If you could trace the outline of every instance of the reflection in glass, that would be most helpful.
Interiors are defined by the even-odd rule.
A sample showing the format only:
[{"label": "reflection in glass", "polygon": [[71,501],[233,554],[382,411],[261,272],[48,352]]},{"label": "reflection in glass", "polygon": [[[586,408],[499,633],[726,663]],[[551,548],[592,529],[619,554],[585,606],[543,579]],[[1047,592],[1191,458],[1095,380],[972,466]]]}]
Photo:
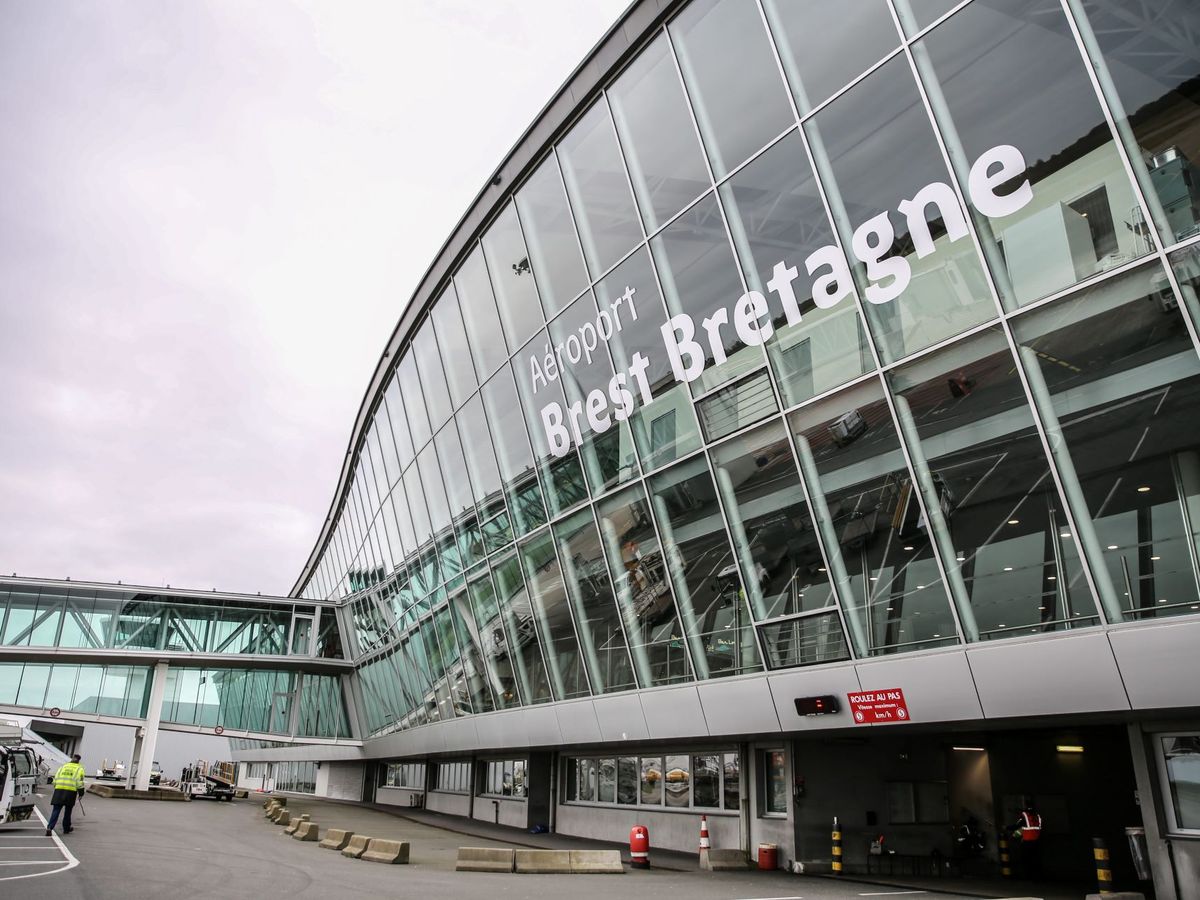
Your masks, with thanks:
[{"label": "reflection in glass", "polygon": [[487,420],[490,425],[497,459],[507,495],[513,528],[518,535],[527,533],[546,521],[542,495],[521,408],[511,370],[506,365],[483,387],[482,394]]},{"label": "reflection in glass", "polygon": [[482,239],[482,246],[505,335],[510,349],[521,346],[543,322],[542,311],[529,256],[514,206],[510,203],[493,223]]},{"label": "reflection in glass", "polygon": [[435,305],[431,315],[436,333],[439,349],[454,407],[460,406],[475,390],[477,383],[465,329],[454,288],[450,286]]},{"label": "reflection in glass", "polygon": [[[850,284],[838,298],[820,290],[819,304],[814,298],[814,279],[805,266],[810,255],[825,248],[837,256],[839,267],[845,260],[833,246],[835,238],[827,217],[799,134],[789,135],[722,185],[721,192],[733,236],[750,288],[765,295],[775,333],[765,344],[788,406],[799,403],[857,377],[873,365]],[[794,269],[795,279],[781,282],[775,275],[776,268]],[[827,264],[813,269],[818,278],[831,272]]]},{"label": "reflection in glass", "polygon": [[477,506],[485,552],[490,553],[512,541],[512,531],[503,492],[503,486],[493,449],[493,440],[485,417],[482,396],[476,393],[459,411],[456,417],[471,490]]},{"label": "reflection in glass", "polygon": [[660,36],[633,61],[607,93],[629,171],[641,208],[647,231],[653,231],[710,187],[709,176],[687,107],[687,101],[665,36]]},{"label": "reflection in glass", "polygon": [[622,324],[608,343],[616,370],[625,373],[636,385],[635,358],[645,361],[642,376],[652,403],[647,404],[639,386],[635,394],[635,412],[629,421],[645,469],[659,468],[700,447],[699,431],[686,384],[676,381],[663,348],[660,330],[666,319],[665,309],[648,252],[642,247],[596,285],[596,299],[600,309],[621,311]]},{"label": "reflection in glass", "polygon": [[469,339],[470,346],[480,380],[484,380],[504,363],[507,357],[507,349],[502,339],[503,333],[482,249],[477,246],[454,277],[454,285],[462,310],[462,317]]},{"label": "reflection in glass", "polygon": [[956,628],[913,485],[879,383],[869,380],[790,416],[800,467],[813,500],[813,511],[830,557],[829,563],[857,654],[866,655],[958,643]]},{"label": "reflection in glass", "polygon": [[588,278],[577,236],[555,157],[551,153],[517,193],[516,203],[528,245],[530,267],[537,282],[547,318],[551,318],[577,296],[587,286]]},{"label": "reflection in glass", "polygon": [[691,775],[689,757],[681,756],[666,756],[664,762],[664,780],[666,807],[685,808],[690,805]]},{"label": "reflection in glass", "polygon": [[625,625],[629,648],[642,687],[691,680],[692,670],[683,641],[672,590],[666,572],[643,489],[637,486],[608,497],[597,504],[597,511],[612,581]]},{"label": "reflection in glass", "polygon": [[[601,539],[590,510],[582,510],[571,517],[556,524],[554,530],[564,571],[566,588],[573,610],[594,694],[636,688],[620,616],[606,566]],[[645,682],[651,683],[649,672],[645,670]]]},{"label": "reflection in glass", "polygon": [[1200,401],[1200,363],[1178,309],[1177,297],[1157,263],[1104,283],[1015,320],[1014,328],[1031,381],[1065,480],[1080,485],[1082,509],[1074,510],[1080,533],[1066,538],[1079,540],[1089,555],[1104,560],[1096,579],[1102,598],[1116,596],[1120,610],[1105,606],[1112,618],[1144,619],[1194,612],[1200,600],[1195,567],[1200,503],[1200,436],[1193,413]]},{"label": "reflection in glass", "polygon": [[[1116,95],[1108,98],[1120,127],[1127,131],[1130,158],[1143,181],[1150,207],[1167,244],[1200,233],[1200,144],[1192,126],[1200,100],[1200,47],[1194,37],[1200,30],[1200,10],[1192,0],[1157,0],[1149,4],[1114,4],[1097,0],[1077,0],[1071,4],[1085,44],[1100,73],[1110,79]],[[1135,225],[1141,230],[1138,212],[1130,209]]]},{"label": "reflection in glass", "polygon": [[661,805],[663,796],[663,776],[661,758],[647,757],[641,757],[640,762],[641,804],[646,805]]},{"label": "reflection in glass", "polygon": [[593,275],[597,276],[611,267],[643,238],[638,216],[606,103],[602,100],[593,105],[556,146],[564,182],[572,204],[583,248]]},{"label": "reflection in glass", "polygon": [[[696,340],[704,354],[703,371],[696,376],[694,391],[706,391],[745,374],[764,364],[760,347],[742,343],[727,311],[744,292],[715,195],[710,194],[682,215],[650,241],[668,310],[673,317],[685,314],[690,317],[692,334],[680,336],[680,340]],[[717,326],[718,340],[711,341],[702,322],[710,317],[725,323]]]},{"label": "reflection in glass", "polygon": [[548,531],[541,531],[538,536],[527,541],[519,547],[545,660],[551,677],[556,700],[585,696],[590,692],[565,586],[555,550],[553,538]]},{"label": "reflection in glass", "polygon": [[[502,709],[520,705],[520,694],[510,649],[513,645],[508,641],[505,622],[501,615],[491,574],[485,566],[468,574],[467,595],[476,630],[482,662],[498,708]],[[451,600],[457,605],[464,599],[460,593]],[[461,614],[465,620],[470,621],[464,609]]]},{"label": "reflection in glass", "polygon": [[[809,119],[804,126],[818,161],[827,158],[829,172],[821,172],[844,247],[855,249],[854,268],[870,326],[885,362],[895,360],[990,319],[997,314],[980,261],[969,238],[963,210],[954,194],[941,154],[906,58],[898,55]],[[912,210],[912,220],[899,212],[901,204],[932,184],[935,200]],[[886,130],[889,139],[882,143],[873,137]]]},{"label": "reflection in glass", "polygon": [[935,483],[981,639],[992,639],[1024,633],[1053,631],[1098,623],[1096,609],[1073,542],[1059,536],[1069,528],[1064,503],[1056,489],[1006,340],[995,328],[893,372],[892,383],[910,412]]},{"label": "reflection in glass", "polygon": [[899,37],[885,0],[857,0],[851,3],[830,3],[825,0],[765,0],[764,6],[800,112],[805,115],[899,46]]},{"label": "reflection in glass", "polygon": [[713,482],[703,455],[687,460],[650,480],[657,522],[662,533],[667,566],[678,599],[681,617],[698,675],[703,678],[754,671],[761,669],[741,577],[723,523]]},{"label": "reflection in glass", "polygon": [[[1013,214],[998,216],[971,200],[976,224],[993,265],[1002,296],[1012,304],[1028,303],[1149,252],[1152,245],[1132,227],[1137,206],[1131,185],[1058,0],[985,0],[969,5],[934,30],[913,48],[916,57],[948,139],[963,161],[959,177],[966,190],[966,167],[997,146],[1015,146],[1026,162],[1032,197]],[[995,192],[1006,197],[1019,183],[1015,179]]]},{"label": "reflection in glass", "polygon": [[528,591],[521,573],[521,566],[515,552],[510,552],[493,562],[493,573],[501,617],[504,623],[505,653],[515,668],[520,679],[521,695],[525,703],[550,702],[553,698],[549,679],[539,644],[534,614]]},{"label": "reflection in glass", "polygon": [[694,0],[669,26],[683,75],[689,88],[697,120],[714,170],[720,178],[768,143],[794,121],[757,5],[751,0]]}]

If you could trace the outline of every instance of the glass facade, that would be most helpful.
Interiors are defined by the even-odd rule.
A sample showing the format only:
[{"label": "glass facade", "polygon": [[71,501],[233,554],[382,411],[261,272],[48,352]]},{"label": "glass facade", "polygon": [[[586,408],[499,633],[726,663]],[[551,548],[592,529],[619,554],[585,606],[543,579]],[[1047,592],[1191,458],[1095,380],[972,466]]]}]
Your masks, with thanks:
[{"label": "glass facade", "polygon": [[[1198,12],[1190,4],[1161,0],[1121,10],[1096,0],[864,0],[851,6],[802,0],[692,0],[651,33],[497,206],[445,281],[432,287],[371,408],[330,525],[297,590],[301,598],[347,604],[368,735],[454,717],[654,686],[1182,616],[1200,612],[1200,301],[1200,147],[1195,141]],[[712,808],[729,791],[721,753],[710,756],[578,760],[569,781],[579,802],[669,804],[682,777],[688,804]],[[44,626],[36,600],[17,603],[12,635],[29,642]]]}]

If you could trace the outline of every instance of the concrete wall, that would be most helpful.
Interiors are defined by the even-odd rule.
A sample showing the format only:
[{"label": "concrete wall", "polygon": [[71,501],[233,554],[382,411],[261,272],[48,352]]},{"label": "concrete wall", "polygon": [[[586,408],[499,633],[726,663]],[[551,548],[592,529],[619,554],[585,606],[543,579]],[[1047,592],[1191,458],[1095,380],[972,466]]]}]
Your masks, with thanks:
[{"label": "concrete wall", "polygon": [[[688,853],[697,852],[700,830],[700,813],[689,810],[676,812],[656,811],[634,807],[610,807],[560,803],[556,812],[556,829],[557,833],[628,844],[630,829],[635,825],[645,825],[649,832],[652,861],[654,847]],[[735,848],[739,846],[740,825],[737,814],[707,813],[711,845],[720,848]]]},{"label": "concrete wall", "polygon": [[334,799],[362,801],[364,765],[360,763],[332,762],[324,762],[316,772],[315,795]]},{"label": "concrete wall", "polygon": [[383,786],[379,786],[376,791],[376,802],[380,804],[405,807],[420,806],[424,804],[424,791],[418,789]]},{"label": "concrete wall", "polygon": [[467,817],[470,813],[471,799],[469,795],[437,791],[429,791],[426,798],[426,805],[429,810]]},{"label": "concrete wall", "polygon": [[529,827],[529,810],[526,801],[500,797],[479,796],[475,798],[473,817],[477,820],[496,823],[498,815],[499,824],[523,829]]}]

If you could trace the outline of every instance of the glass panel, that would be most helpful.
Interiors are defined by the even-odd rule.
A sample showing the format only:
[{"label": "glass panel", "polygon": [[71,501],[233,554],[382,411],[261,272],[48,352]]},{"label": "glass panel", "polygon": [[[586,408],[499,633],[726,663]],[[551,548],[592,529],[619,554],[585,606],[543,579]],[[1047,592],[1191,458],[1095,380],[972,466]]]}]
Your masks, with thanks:
[{"label": "glass panel", "polygon": [[1055,457],[1071,491],[1073,467],[1095,529],[1079,522],[1084,550],[1104,557],[1097,575],[1102,596],[1115,596],[1126,618],[1139,619],[1194,612],[1200,600],[1194,566],[1200,497],[1200,432],[1193,426],[1200,400],[1200,363],[1178,310],[1177,299],[1159,266],[1153,264],[1016,319],[1015,329],[1035,394],[1047,409],[1051,442],[1064,455]]},{"label": "glass panel", "polygon": [[1012,356],[1000,330],[991,330],[895,371],[891,382],[899,392],[897,403],[910,411],[938,494],[981,638],[985,639],[1098,624],[1096,609],[1073,543],[1058,537],[1066,524],[1065,505],[1054,484]]},{"label": "glass panel", "polygon": [[1200,45],[1195,38],[1200,31],[1200,9],[1190,0],[1162,0],[1141,4],[1115,4],[1098,0],[1080,0],[1087,17],[1080,26],[1089,32],[1115,87],[1136,144],[1129,151],[1147,162],[1149,181],[1166,218],[1160,225],[1169,237],[1183,239],[1200,232],[1200,147],[1193,123],[1200,100]]},{"label": "glass panel", "polygon": [[24,666],[24,663],[0,663],[0,703],[7,705],[15,705]]},{"label": "glass panel", "polygon": [[408,466],[415,456],[407,420],[407,416],[401,394],[398,373],[389,381],[385,394],[385,407],[387,411],[387,419],[394,437],[394,442],[398,457],[400,470]]},{"label": "glass panel", "polygon": [[533,271],[514,207],[509,204],[482,238],[482,245],[504,332],[510,348],[520,347],[542,325],[543,318]]},{"label": "glass panel", "polygon": [[899,45],[899,37],[885,0],[857,0],[851,3],[829,3],[824,0],[765,0],[764,6],[799,109],[803,115],[827,99]]},{"label": "glass panel", "polygon": [[[1015,304],[1030,302],[1151,251],[1151,244],[1125,223],[1136,221],[1133,190],[1058,0],[986,0],[972,4],[933,31],[915,49],[919,65],[926,53],[932,73],[923,72],[935,96],[940,90],[950,121],[941,123],[974,165],[979,186],[965,184],[984,248],[996,247],[989,255],[1002,295]],[[995,149],[1006,147],[1019,151],[1005,164]],[[983,185],[998,181],[1005,185],[997,191]],[[1027,160],[1027,182],[1019,178]],[[988,165],[979,161],[987,156],[997,161]]]},{"label": "glass panel", "polygon": [[667,756],[664,763],[665,772],[664,776],[666,807],[685,808],[690,805],[690,761],[688,756]]},{"label": "glass panel", "polygon": [[533,610],[516,553],[510,553],[498,560],[493,569],[500,610],[505,626],[506,648],[521,680],[521,694],[524,702],[535,704],[552,700],[550,683],[539,646]]},{"label": "glass panel", "polygon": [[759,370],[751,375],[721,388],[697,402],[697,410],[705,437],[709,441],[719,440],[730,434],[748,427],[778,412],[779,408],[769,376],[765,370]]},{"label": "glass panel", "polygon": [[962,0],[895,0],[906,33],[911,36],[921,29],[927,27],[932,23],[955,7]]},{"label": "glass panel", "polygon": [[492,438],[485,415],[481,395],[474,395],[457,414],[457,422],[472,494],[478,509],[485,552],[492,552],[512,541],[512,531],[502,488],[502,482],[494,454]]},{"label": "glass panel", "polygon": [[[594,694],[636,688],[619,612],[607,570],[599,532],[594,522],[591,509],[586,509],[555,525],[554,530],[564,571],[566,586],[584,651],[589,676]],[[651,683],[648,661],[643,651],[639,670],[646,684]]]},{"label": "glass panel", "polygon": [[773,423],[714,448],[712,458],[717,485],[733,535],[744,583],[748,585],[751,608],[759,620],[833,607],[836,601],[784,428],[780,423]]},{"label": "glass panel", "polygon": [[1181,829],[1200,830],[1200,735],[1161,738],[1176,827]]},{"label": "glass panel", "polygon": [[22,674],[20,686],[16,699],[16,706],[43,707],[51,666],[47,664],[26,663]]},{"label": "glass panel", "polygon": [[557,147],[562,174],[573,209],[585,255],[594,277],[607,270],[643,239],[642,231],[606,103],[601,99],[573,127]]},{"label": "glass panel", "polygon": [[637,757],[620,757],[617,761],[617,804],[632,805],[638,803],[639,774],[638,761]]},{"label": "glass panel", "polygon": [[717,177],[727,173],[795,122],[757,6],[752,0],[695,0],[670,25],[681,69],[690,91],[696,117]]},{"label": "glass panel", "polygon": [[[854,270],[865,298],[868,322],[885,360],[898,359],[994,317],[996,312],[979,259],[969,237],[965,216],[955,194],[906,58],[898,55],[806,122],[805,128],[817,159],[827,159],[828,172],[821,172],[844,247],[853,248]],[[894,147],[905,147],[905,153],[894,153]],[[877,140],[876,134],[886,134],[887,141]]]},{"label": "glass panel", "polygon": [[648,231],[653,231],[710,187],[710,181],[693,123],[688,113],[687,102],[666,38],[660,36],[637,57],[608,91],[608,97],[629,170]]},{"label": "glass panel", "polygon": [[523,544],[519,547],[546,663],[552,680],[556,700],[585,696],[590,693],[568,600],[552,537],[548,531],[543,531],[535,538]]},{"label": "glass panel", "polygon": [[721,800],[720,784],[721,778],[721,756],[714,755],[692,756],[693,796],[693,806],[703,808],[719,808]]},{"label": "glass panel", "polygon": [[613,757],[598,760],[597,802],[612,804],[616,802],[616,761]]},{"label": "glass panel", "polygon": [[544,305],[546,317],[550,318],[569,303],[587,286],[588,276],[555,157],[552,153],[538,168],[517,194],[516,203],[528,243],[529,257]]},{"label": "glass panel", "polygon": [[653,757],[642,757],[640,761],[640,768],[641,804],[646,805],[662,805],[663,799],[663,783],[661,758]]},{"label": "glass panel", "polygon": [[454,407],[461,406],[477,387],[477,381],[462,317],[454,288],[449,287],[434,307],[431,317],[435,327],[439,349]]},{"label": "glass panel", "polygon": [[838,587],[853,642],[861,655],[958,643],[944,583],[938,570],[900,444],[879,384],[871,380],[792,414],[790,420],[801,470],[813,501],[813,513],[829,556],[834,582]]},{"label": "glass panel", "polygon": [[456,427],[452,424],[437,434],[435,444],[443,482],[445,486],[454,530],[459,540],[459,546],[464,568],[478,562],[484,554],[479,526],[475,513],[470,481],[467,476],[466,464]]},{"label": "glass panel", "polygon": [[8,608],[2,641],[5,646],[27,646],[37,607],[37,592],[13,590],[8,594]]},{"label": "glass panel", "polygon": [[[441,353],[436,342],[432,319],[427,318],[421,326],[413,342],[413,353],[415,353],[426,407],[433,432],[439,430],[451,413],[452,406],[441,361]],[[452,296],[443,295],[437,302],[442,303],[454,300]]]},{"label": "glass panel", "polygon": [[46,695],[43,702],[45,707],[70,708],[73,699],[75,686],[78,675],[79,665],[70,665],[54,664],[47,685]]},{"label": "glass panel", "polygon": [[[573,346],[571,339],[584,343],[578,363],[571,363],[568,353],[562,353],[558,376],[565,398],[559,439],[576,445],[593,493],[600,493],[639,475],[631,429],[622,416],[627,416],[633,392],[623,399],[613,400],[613,394],[620,396],[607,346],[597,333],[598,311],[592,293],[586,292],[549,326],[550,341],[556,346]],[[592,335],[593,339],[583,342],[580,336]]]},{"label": "glass panel", "polygon": [[[589,491],[574,444],[576,440],[567,423],[569,415],[560,379],[542,386],[530,377],[530,369],[525,365],[526,357],[536,352],[535,348],[545,348],[550,342],[544,330],[514,361],[513,366],[526,423],[551,518],[586,500]],[[551,419],[556,405],[564,413],[557,420]]]},{"label": "glass panel", "polygon": [[[94,665],[81,665],[79,669],[78,679],[75,684],[73,696],[69,708],[76,712],[96,714],[104,670],[104,666]],[[9,703],[13,701],[6,694],[2,686],[0,686],[0,702]],[[3,682],[3,673],[0,671],[0,682]]]},{"label": "glass panel", "polygon": [[776,669],[830,662],[849,658],[849,651],[841,624],[835,612],[794,618],[759,626],[758,630],[769,669]]},{"label": "glass panel", "polygon": [[761,668],[741,578],[724,526],[714,484],[703,456],[693,458],[650,480],[656,518],[663,536],[664,550],[698,677],[705,678],[755,671]]},{"label": "glass panel", "polygon": [[[722,186],[721,191],[732,234],[751,288],[765,295],[774,332],[765,344],[787,405],[797,404],[861,375],[874,365],[848,278],[829,280],[846,262],[834,245],[835,240],[798,133],[779,142]],[[822,283],[814,295],[815,278]],[[814,275],[807,272],[811,261]]]},{"label": "glass panel", "polygon": [[726,753],[723,758],[723,782],[724,810],[740,810],[740,762],[737,753]]},{"label": "glass panel", "polygon": [[512,373],[507,366],[484,386],[482,393],[484,405],[491,430],[500,471],[503,478],[514,529],[517,534],[525,534],[546,521],[546,514],[522,411]]},{"label": "glass panel", "polygon": [[737,302],[743,293],[738,271],[715,196],[710,194],[650,241],[674,331],[667,339],[667,355],[680,357],[672,360],[674,375],[677,381],[696,382],[696,390],[705,391],[744,374],[763,364],[763,353],[759,347],[744,340],[740,331],[751,331],[749,326],[739,330],[731,320],[729,307]]},{"label": "glass panel", "polygon": [[460,645],[463,649],[464,676],[467,689],[470,693],[472,707],[477,713],[491,711],[495,706],[491,688],[498,684],[489,678],[491,671],[485,663],[485,650],[484,643],[470,608],[468,588],[461,582],[459,587],[451,592],[449,599],[450,614]]},{"label": "glass panel", "polygon": [[783,750],[767,751],[764,755],[764,799],[763,812],[770,814],[787,814],[787,805],[788,785],[786,755]]},{"label": "glass panel", "polygon": [[428,442],[432,435],[424,401],[422,395],[415,354],[411,348],[405,354],[400,363],[397,372],[399,392],[402,396],[406,417],[405,421],[411,434],[414,449],[419,451]]},{"label": "glass panel", "polygon": [[617,372],[626,374],[625,385],[633,395],[635,410],[630,420],[635,441],[645,468],[661,467],[699,447],[701,442],[687,385],[676,381],[662,343],[661,329],[666,320],[666,313],[648,252],[643,247],[596,285],[596,296],[600,309],[607,309],[614,320],[614,332],[609,344]]},{"label": "glass panel", "polygon": [[454,277],[454,284],[462,309],[462,314],[476,368],[482,379],[493,372],[503,364],[507,357],[507,349],[503,340],[499,339],[503,333],[482,251],[477,246]]},{"label": "glass panel", "polygon": [[597,770],[597,761],[592,759],[583,759],[578,762],[579,781],[578,786],[578,799],[582,802],[595,802],[597,798],[596,794]]},{"label": "glass panel", "polygon": [[498,607],[495,589],[490,573],[484,568],[468,582],[468,596],[473,616],[477,627],[483,662],[498,708],[502,709],[520,705],[519,693],[510,652],[511,646],[505,634],[505,624]]}]

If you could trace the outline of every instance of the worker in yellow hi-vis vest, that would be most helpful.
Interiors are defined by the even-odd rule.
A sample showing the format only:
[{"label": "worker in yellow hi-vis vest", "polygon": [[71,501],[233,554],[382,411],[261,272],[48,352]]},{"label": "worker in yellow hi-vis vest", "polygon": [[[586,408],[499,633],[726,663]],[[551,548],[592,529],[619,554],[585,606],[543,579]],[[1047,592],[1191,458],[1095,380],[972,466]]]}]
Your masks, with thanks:
[{"label": "worker in yellow hi-vis vest", "polygon": [[46,830],[46,837],[51,835],[61,813],[63,822],[63,834],[70,834],[73,830],[71,822],[72,811],[78,796],[84,789],[85,770],[80,763],[80,754],[74,754],[70,762],[64,764],[55,775],[51,803],[52,811]]}]

